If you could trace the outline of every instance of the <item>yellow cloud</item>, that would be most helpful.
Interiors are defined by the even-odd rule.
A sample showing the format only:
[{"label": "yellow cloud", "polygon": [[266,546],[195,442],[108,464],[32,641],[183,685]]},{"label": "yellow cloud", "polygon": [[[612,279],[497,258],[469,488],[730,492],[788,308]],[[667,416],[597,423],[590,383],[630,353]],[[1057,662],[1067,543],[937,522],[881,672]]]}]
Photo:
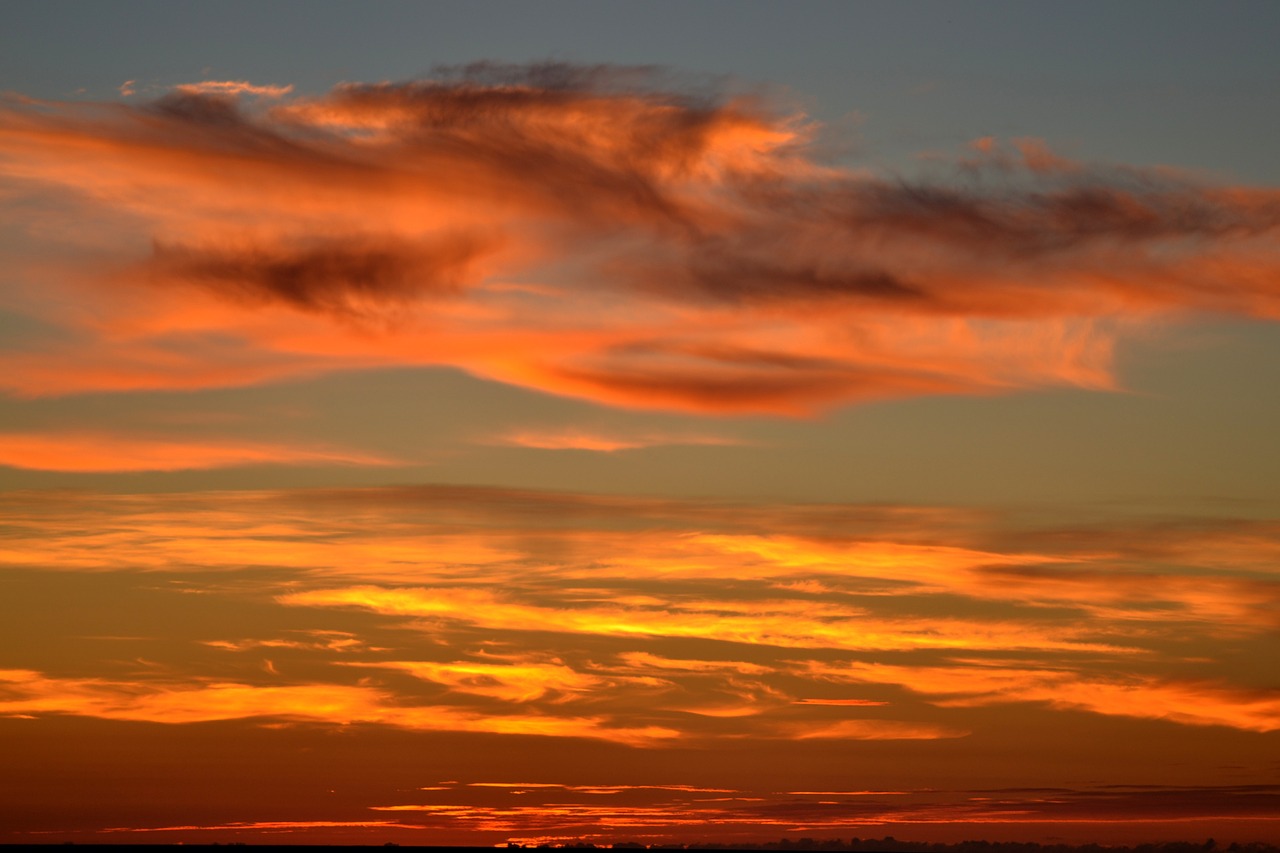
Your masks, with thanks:
[{"label": "yellow cloud", "polygon": [[656,726],[612,728],[605,718],[520,714],[502,715],[481,713],[448,706],[408,706],[387,692],[369,687],[320,683],[268,686],[221,682],[177,684],[52,678],[30,670],[1,670],[0,685],[7,697],[0,700],[0,716],[60,713],[109,719],[143,721],[174,724],[263,717],[327,722],[335,724],[376,723],[417,730],[473,732],[601,739],[641,747],[679,736],[677,731]]}]

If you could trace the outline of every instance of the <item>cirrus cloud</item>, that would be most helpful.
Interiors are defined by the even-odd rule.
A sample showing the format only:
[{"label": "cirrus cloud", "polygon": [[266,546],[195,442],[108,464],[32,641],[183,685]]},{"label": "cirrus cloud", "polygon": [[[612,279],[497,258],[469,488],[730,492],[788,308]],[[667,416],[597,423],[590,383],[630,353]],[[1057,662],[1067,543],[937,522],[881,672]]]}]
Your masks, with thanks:
[{"label": "cirrus cloud", "polygon": [[341,449],[220,440],[204,441],[141,437],[89,432],[70,433],[0,433],[0,466],[34,470],[85,473],[139,471],[175,471],[264,464],[359,465],[390,465],[391,460],[371,454]]}]

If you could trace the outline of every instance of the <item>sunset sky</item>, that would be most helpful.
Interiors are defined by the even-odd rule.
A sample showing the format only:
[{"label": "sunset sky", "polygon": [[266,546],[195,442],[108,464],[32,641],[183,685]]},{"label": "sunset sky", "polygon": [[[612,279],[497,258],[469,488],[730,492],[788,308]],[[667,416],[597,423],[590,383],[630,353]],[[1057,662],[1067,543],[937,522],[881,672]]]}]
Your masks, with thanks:
[{"label": "sunset sky", "polygon": [[1280,841],[1280,3],[590,2],[7,3],[0,33],[0,842],[426,843],[761,842],[787,837],[1098,842]]}]

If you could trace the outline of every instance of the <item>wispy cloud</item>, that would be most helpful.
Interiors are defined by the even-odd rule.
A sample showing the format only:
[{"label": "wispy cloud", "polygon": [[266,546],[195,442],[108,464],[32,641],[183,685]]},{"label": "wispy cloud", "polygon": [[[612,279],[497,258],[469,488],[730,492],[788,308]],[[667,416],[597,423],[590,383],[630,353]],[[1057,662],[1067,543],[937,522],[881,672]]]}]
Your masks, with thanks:
[{"label": "wispy cloud", "polygon": [[497,438],[494,443],[536,449],[559,450],[580,450],[600,452],[609,452],[667,446],[739,446],[747,442],[727,436],[663,434],[659,433],[629,434],[567,429],[569,430],[520,430],[509,432]]},{"label": "wispy cloud", "polygon": [[370,687],[317,683],[272,685],[220,682],[167,684],[90,679],[57,678],[26,670],[0,670],[5,696],[0,699],[0,715],[69,714],[117,720],[144,721],[173,724],[266,717],[287,720],[317,721],[342,725],[359,722],[376,723],[417,730],[597,738],[633,745],[646,745],[679,735],[674,731],[657,727],[636,728],[612,727],[604,717],[590,717],[484,713],[451,706],[407,706],[389,692]]},{"label": "wispy cloud", "polygon": [[609,688],[615,681],[594,674],[579,672],[559,662],[535,660],[506,662],[466,661],[437,662],[427,661],[385,661],[356,663],[351,665],[401,671],[421,679],[447,685],[451,690],[520,703],[548,697],[566,697]]},{"label": "wispy cloud", "polygon": [[279,98],[290,93],[294,90],[294,85],[256,85],[246,81],[223,81],[207,80],[194,83],[179,84],[173,88],[177,91],[186,94],[208,94],[237,96],[246,94],[260,97]]},{"label": "wispy cloud", "polygon": [[1063,650],[1125,652],[1123,647],[1080,640],[1076,630],[1049,629],[1026,623],[1001,623],[948,617],[932,620],[926,629],[913,619],[869,618],[863,609],[835,604],[781,600],[742,602],[708,600],[658,601],[647,607],[619,605],[606,600],[592,606],[570,608],[538,606],[514,601],[487,591],[468,588],[393,588],[363,586],[294,592],[277,597],[280,603],[291,606],[360,608],[387,615],[441,619],[492,628],[513,625],[529,630],[620,636],[702,638],[745,644],[808,649],[899,650],[960,648],[994,650]]},{"label": "wispy cloud", "polygon": [[391,465],[393,460],[371,454],[342,449],[220,440],[180,440],[88,432],[50,433],[0,433],[0,465],[32,470],[91,473],[138,471],[171,471],[268,464],[303,465]]},{"label": "wispy cloud", "polygon": [[[238,834],[257,829],[300,834],[327,827],[480,832],[481,837],[523,844],[593,842],[603,844],[639,838],[654,844],[697,843],[708,825],[715,825],[724,838],[751,843],[780,836],[796,839],[822,833],[847,835],[852,831],[930,837],[941,826],[971,836],[1020,825],[1085,843],[1103,825],[1178,827],[1178,832],[1195,832],[1206,819],[1224,820],[1255,829],[1274,823],[1280,792],[1275,785],[1111,785],[1038,788],[784,791],[736,790],[689,785],[567,784],[531,781],[436,785],[426,790],[440,793],[435,801],[382,803],[370,807],[376,815],[395,815],[394,819],[356,820],[266,820],[203,824],[113,827],[108,832],[196,832]],[[456,795],[481,785],[501,798],[491,802],[468,802]],[[603,803],[597,793],[610,794]]]},{"label": "wispy cloud", "polygon": [[[0,168],[30,193],[51,193],[80,222],[101,211],[133,229],[116,254],[112,274],[54,275],[50,293],[71,287],[88,310],[73,317],[49,300],[39,309],[79,338],[0,359],[7,388],[23,394],[241,384],[352,367],[449,364],[485,378],[620,406],[713,412],[803,413],[859,400],[941,393],[987,394],[1055,384],[1113,388],[1112,346],[1133,325],[1213,313],[1276,319],[1280,196],[1266,188],[1217,185],[1169,170],[1069,162],[1038,141],[982,142],[955,158],[952,178],[928,181],[871,176],[822,161],[812,141],[817,129],[805,116],[757,97],[690,90],[654,70],[544,65],[513,67],[482,64],[407,83],[347,84],[315,98],[229,80],[190,84],[148,104],[35,103],[11,98],[0,110]],[[178,327],[202,356],[185,360],[165,337]],[[238,94],[268,95],[269,102],[240,101]]]},{"label": "wispy cloud", "polygon": [[1161,720],[1192,725],[1222,725],[1249,731],[1267,732],[1280,730],[1280,696],[1274,690],[1241,688],[1205,681],[1175,680],[1144,676],[1100,678],[1065,667],[1049,669],[983,665],[970,662],[938,667],[916,667],[861,663],[832,668],[811,662],[806,668],[817,677],[860,683],[890,683],[933,697],[938,704],[951,707],[972,706],[1005,702],[1043,702],[1058,708],[1085,710],[1103,714]]}]

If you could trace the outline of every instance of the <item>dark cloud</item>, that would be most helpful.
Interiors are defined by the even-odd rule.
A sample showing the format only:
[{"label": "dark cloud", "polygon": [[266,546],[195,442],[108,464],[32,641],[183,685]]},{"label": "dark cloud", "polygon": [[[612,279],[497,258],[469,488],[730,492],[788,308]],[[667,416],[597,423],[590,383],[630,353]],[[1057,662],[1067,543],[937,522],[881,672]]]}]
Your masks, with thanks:
[{"label": "dark cloud", "polygon": [[147,270],[159,279],[188,281],[243,302],[281,302],[300,309],[345,316],[364,316],[419,297],[460,294],[470,279],[472,264],[490,248],[488,242],[475,235],[461,234],[428,245],[385,242],[365,242],[349,239],[294,247],[266,246],[207,248],[156,243]]}]

